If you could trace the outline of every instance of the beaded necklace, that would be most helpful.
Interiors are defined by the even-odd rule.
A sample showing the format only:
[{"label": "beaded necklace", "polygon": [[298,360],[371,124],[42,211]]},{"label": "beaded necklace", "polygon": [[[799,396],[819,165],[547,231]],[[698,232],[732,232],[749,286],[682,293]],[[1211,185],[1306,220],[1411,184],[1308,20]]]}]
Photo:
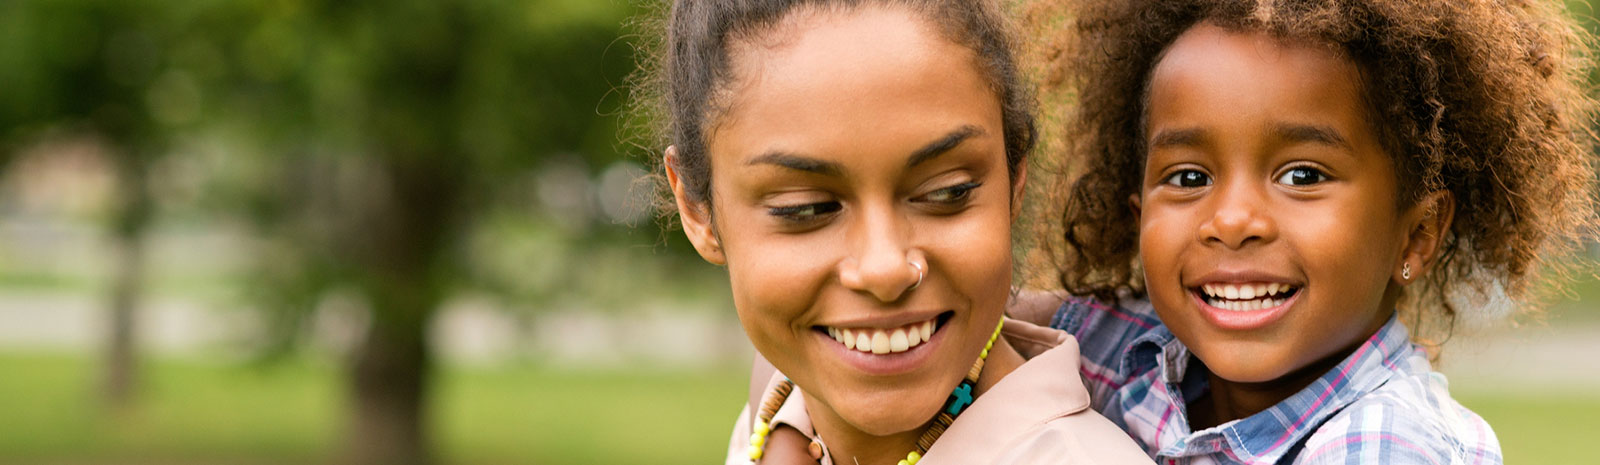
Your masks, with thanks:
[{"label": "beaded necklace", "polygon": [[[914,448],[896,465],[915,465],[949,426],[974,400],[976,383],[984,366],[986,358],[1002,329],[1004,320],[1002,318],[967,375],[953,391],[933,423],[918,440]],[[748,452],[752,464],[762,457],[766,439],[771,430],[770,424],[777,411],[784,403],[793,390],[795,384],[786,377],[782,382],[775,386],[765,395],[751,436]]]}]

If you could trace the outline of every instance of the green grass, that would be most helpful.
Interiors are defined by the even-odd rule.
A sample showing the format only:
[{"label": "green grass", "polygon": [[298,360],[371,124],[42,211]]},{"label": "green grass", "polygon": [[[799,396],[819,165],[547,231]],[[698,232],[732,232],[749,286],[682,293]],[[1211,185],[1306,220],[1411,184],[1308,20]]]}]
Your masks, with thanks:
[{"label": "green grass", "polygon": [[1493,427],[1500,442],[1506,463],[1519,464],[1594,464],[1594,457],[1582,446],[1600,436],[1600,395],[1554,394],[1464,393],[1456,396],[1460,402],[1480,415]]},{"label": "green grass", "polygon": [[[0,354],[0,464],[217,464],[322,463],[332,457],[343,420],[343,392],[337,367],[303,359],[263,366],[163,360],[145,366],[145,383],[136,407],[115,415],[103,411],[93,389],[95,364],[84,356]],[[530,366],[497,370],[442,369],[433,408],[435,441],[444,464],[548,464],[705,463],[718,461],[725,450],[727,429],[744,395],[744,370],[733,368],[687,373],[596,370],[577,372]]]},{"label": "green grass", "polygon": [[[135,408],[114,415],[103,411],[93,388],[96,366],[90,358],[74,355],[0,353],[0,464],[261,464],[329,462],[343,423],[340,370],[328,363],[304,359],[261,365],[159,359],[145,366],[145,384]],[[744,395],[744,369],[735,367],[687,372],[605,369],[576,371],[537,366],[522,366],[499,369],[441,369],[433,408],[435,441],[444,464],[666,464],[715,463],[723,452],[729,423]],[[1487,419],[1495,428],[1509,463],[1574,464],[1591,462],[1580,446],[1600,434],[1600,395],[1501,392],[1467,392],[1458,399]]]}]

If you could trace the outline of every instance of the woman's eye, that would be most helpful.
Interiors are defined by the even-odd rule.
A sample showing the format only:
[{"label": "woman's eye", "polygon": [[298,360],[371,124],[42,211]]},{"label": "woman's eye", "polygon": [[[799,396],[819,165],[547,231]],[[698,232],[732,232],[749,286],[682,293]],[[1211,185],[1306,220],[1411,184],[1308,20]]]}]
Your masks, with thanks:
[{"label": "woman's eye", "polygon": [[1193,188],[1206,186],[1211,184],[1211,178],[1206,174],[1197,170],[1187,169],[1169,175],[1164,181],[1165,184],[1186,188]]},{"label": "woman's eye", "polygon": [[962,203],[970,197],[973,190],[982,184],[975,182],[968,182],[937,190],[924,195],[919,200],[932,203],[941,204],[955,204]]},{"label": "woman's eye", "polygon": [[772,207],[768,208],[768,214],[796,222],[804,222],[813,220],[822,216],[839,211],[841,207],[840,202],[820,202],[793,206]]},{"label": "woman's eye", "polygon": [[1319,170],[1308,167],[1297,167],[1288,170],[1281,175],[1277,182],[1287,185],[1296,186],[1305,186],[1323,182],[1328,180],[1328,176]]}]

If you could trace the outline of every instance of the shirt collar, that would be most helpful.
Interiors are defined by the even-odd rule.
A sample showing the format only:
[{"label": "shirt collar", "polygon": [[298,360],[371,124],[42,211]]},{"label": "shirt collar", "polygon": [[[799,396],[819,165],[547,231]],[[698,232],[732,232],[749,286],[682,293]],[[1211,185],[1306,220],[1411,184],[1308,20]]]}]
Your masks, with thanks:
[{"label": "shirt collar", "polygon": [[[1338,365],[1300,391],[1270,408],[1254,415],[1186,435],[1180,440],[1163,448],[1159,456],[1175,457],[1225,452],[1234,460],[1251,463],[1274,463],[1309,434],[1326,419],[1403,371],[1402,360],[1417,349],[1410,343],[1407,329],[1392,316],[1389,321],[1357,348]],[[1164,380],[1177,385],[1187,368],[1188,350],[1174,339],[1162,348],[1160,363]],[[1187,426],[1180,426],[1174,431],[1187,431]],[[1183,400],[1169,399],[1176,404]]]},{"label": "shirt collar", "polygon": [[[981,395],[934,444],[928,455],[934,458],[922,463],[979,463],[978,458],[994,455],[997,445],[1023,435],[1024,431],[1050,419],[1090,409],[1089,394],[1078,377],[1080,356],[1076,340],[1064,331],[1006,317],[1001,334],[1027,361]],[[793,427],[808,439],[821,443],[805,406],[799,387],[795,387],[789,400],[775,412],[771,426],[786,425]],[[831,453],[823,444],[823,457],[819,462],[825,465],[834,463]],[[767,390],[786,379],[782,374],[775,372]]]}]

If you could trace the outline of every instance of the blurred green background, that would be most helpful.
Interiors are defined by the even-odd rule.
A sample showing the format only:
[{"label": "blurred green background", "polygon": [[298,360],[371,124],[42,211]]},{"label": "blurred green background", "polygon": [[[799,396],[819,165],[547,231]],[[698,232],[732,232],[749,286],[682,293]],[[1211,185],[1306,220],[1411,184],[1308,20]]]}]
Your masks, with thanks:
[{"label": "blurred green background", "polygon": [[[627,79],[648,36],[633,25],[651,6],[627,0],[202,0],[142,2],[107,0],[17,0],[0,3],[0,464],[265,464],[269,463],[510,464],[714,463],[722,457],[730,423],[743,401],[750,350],[734,317],[722,271],[700,261],[679,234],[656,221],[637,131],[629,130]],[[1600,434],[1600,311],[1600,283],[1590,276],[1544,315],[1515,328],[1476,326],[1462,331],[1442,360],[1458,398],[1494,424],[1511,463],[1586,463],[1578,445]],[[1594,28],[1592,3],[1570,2],[1573,11]]]}]

